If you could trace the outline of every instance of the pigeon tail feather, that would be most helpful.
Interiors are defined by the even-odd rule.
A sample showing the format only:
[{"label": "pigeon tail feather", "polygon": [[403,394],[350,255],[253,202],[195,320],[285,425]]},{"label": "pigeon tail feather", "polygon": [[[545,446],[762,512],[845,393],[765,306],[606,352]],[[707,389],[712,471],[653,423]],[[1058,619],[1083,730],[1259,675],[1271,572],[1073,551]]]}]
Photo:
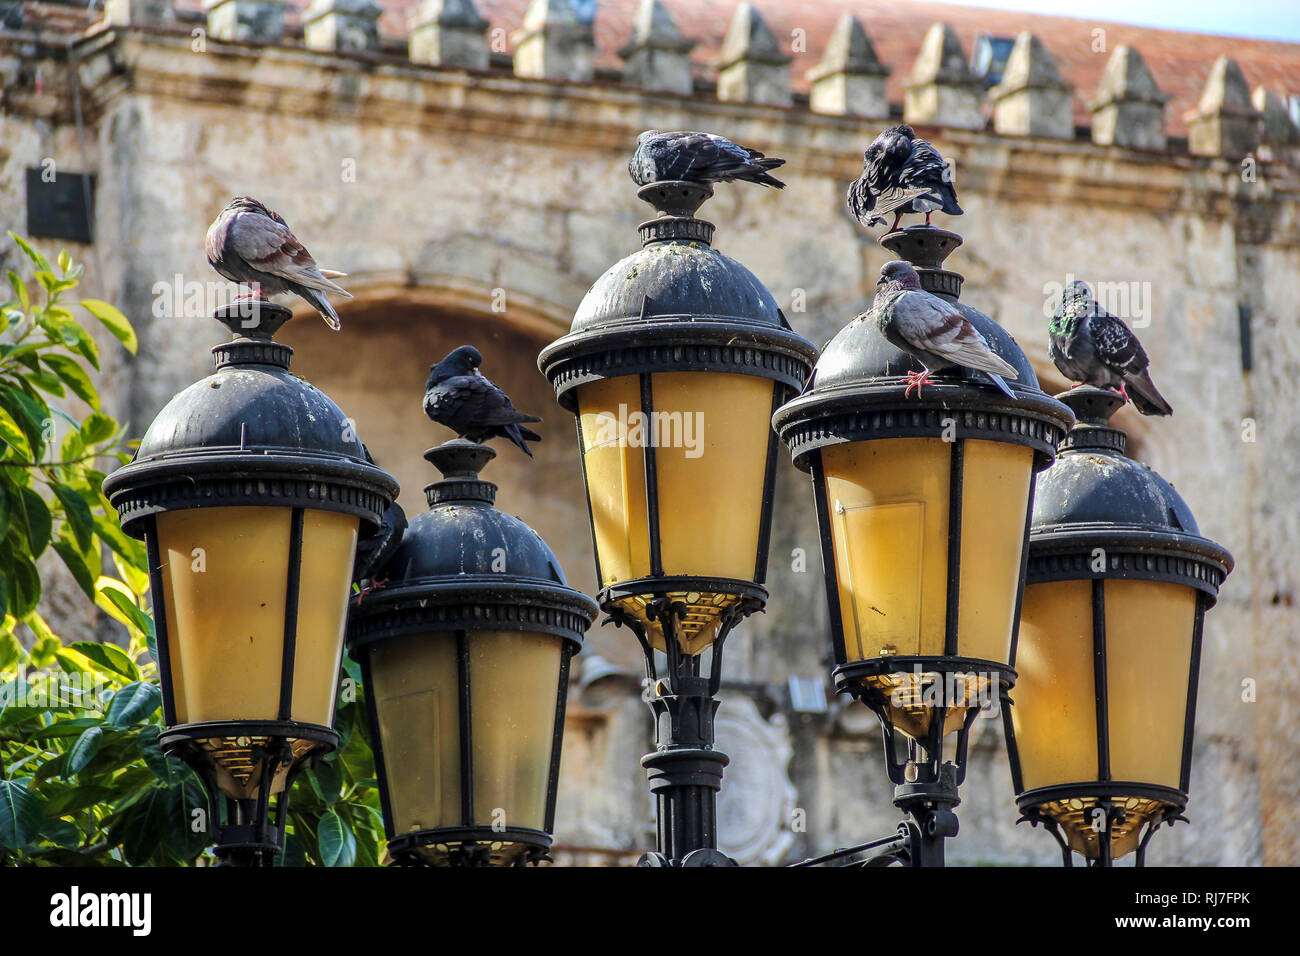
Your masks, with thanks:
[{"label": "pigeon tail feather", "polygon": [[987,372],[985,373],[1000,390],[1007,396],[1013,399],[1017,399],[1015,395],[1004,380],[999,375]]},{"label": "pigeon tail feather", "polygon": [[1144,415],[1155,416],[1168,416],[1173,414],[1172,407],[1159,392],[1150,377],[1146,369],[1139,375],[1131,375],[1124,377],[1130,399],[1139,412]]},{"label": "pigeon tail feather", "polygon": [[334,332],[341,330],[341,323],[340,319],[326,295],[307,286],[299,286],[295,291],[316,310]]}]

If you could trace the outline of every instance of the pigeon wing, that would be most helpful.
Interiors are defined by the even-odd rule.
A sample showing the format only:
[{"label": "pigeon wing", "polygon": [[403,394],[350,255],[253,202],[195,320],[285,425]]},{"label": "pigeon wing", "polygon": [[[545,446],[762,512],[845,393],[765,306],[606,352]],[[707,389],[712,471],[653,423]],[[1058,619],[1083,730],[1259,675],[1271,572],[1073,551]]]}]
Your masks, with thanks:
[{"label": "pigeon wing", "polygon": [[477,427],[489,427],[542,421],[538,417],[526,414],[515,409],[508,396],[490,381],[480,375],[456,377],[444,384],[458,403],[460,419],[471,422]]},{"label": "pigeon wing", "polygon": [[907,291],[898,296],[891,305],[893,329],[903,341],[919,352],[933,355],[953,364],[1013,378],[1018,376],[1016,369],[991,351],[984,339],[959,310],[940,299],[925,292]]},{"label": "pigeon wing", "polygon": [[1149,359],[1138,339],[1121,319],[1099,308],[1089,321],[1090,331],[1098,359],[1105,365],[1116,371],[1129,375],[1138,375],[1148,367]]},{"label": "pigeon wing", "polygon": [[278,215],[272,214],[274,218],[251,213],[240,213],[230,227],[230,238],[236,253],[255,269],[307,288],[330,292],[350,297],[350,293],[324,276],[307,250],[296,238]]}]

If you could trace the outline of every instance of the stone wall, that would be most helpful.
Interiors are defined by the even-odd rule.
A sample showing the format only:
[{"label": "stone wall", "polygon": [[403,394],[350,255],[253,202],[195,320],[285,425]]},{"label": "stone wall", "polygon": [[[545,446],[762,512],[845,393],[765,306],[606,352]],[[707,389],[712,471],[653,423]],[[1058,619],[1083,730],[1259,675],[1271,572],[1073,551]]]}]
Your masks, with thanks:
[{"label": "stone wall", "polygon": [[[645,128],[714,130],[786,160],[784,191],[723,185],[701,213],[719,226],[714,246],[746,264],[769,287],[797,330],[820,345],[868,305],[885,251],[844,210],[843,191],[859,171],[863,147],[885,122],[785,106],[652,91],[610,82],[528,77],[411,63],[400,58],[209,40],[198,55],[187,32],[113,27],[82,41],[78,58],[85,131],[78,136],[68,96],[68,60],[46,54],[44,91],[7,90],[0,122],[0,223],[24,228],[23,170],[49,157],[99,174],[95,247],[73,249],[89,266],[92,293],[119,303],[138,325],[140,357],[109,364],[106,403],[142,427],[174,392],[205,372],[220,329],[200,313],[155,315],[156,283],[211,278],[201,247],[206,226],[231,195],[252,193],[283,214],[323,266],[349,273],[339,335],[306,310],[280,337],[296,348],[294,369],[340,401],[379,462],[400,478],[407,512],[422,508],[421,486],[433,477],[420,452],[448,436],[418,411],[426,367],[462,341],[477,344],[487,356],[484,371],[545,422],[535,463],[507,445],[486,475],[502,485],[498,503],[531,523],[555,549],[575,586],[593,593],[594,573],[572,424],[535,368],[536,351],[563,332],[585,289],[613,262],[636,248],[636,224],[648,215],[624,169],[636,133]],[[967,276],[962,299],[1003,323],[1033,360],[1048,392],[1063,386],[1046,355],[1046,283],[1131,281],[1150,302],[1150,326],[1138,330],[1176,417],[1158,422],[1120,413],[1143,459],[1174,483],[1199,517],[1202,532],[1232,550],[1238,564],[1207,620],[1189,825],[1156,837],[1149,858],[1156,864],[1280,864],[1300,862],[1300,747],[1292,737],[1299,675],[1296,543],[1300,538],[1300,400],[1300,184],[1283,151],[1253,156],[1254,181],[1246,181],[1230,136],[1205,154],[1094,143],[1089,135],[1020,136],[1035,90],[1056,93],[1025,40],[1021,86],[1001,91],[1016,104],[992,130],[959,128],[934,114],[920,130],[954,163],[965,217],[940,221],[966,238],[948,265]],[[790,713],[784,686],[789,674],[827,677],[826,620],[810,488],[782,454],[766,614],[748,621],[728,645],[723,711],[750,714],[731,775],[755,788],[781,786],[785,761],[806,829],[781,836],[795,816],[759,826],[792,859],[890,833],[896,822],[872,716],[837,702],[824,717]],[[632,640],[607,627],[589,635],[586,675],[573,686],[557,837],[571,863],[628,859],[613,852],[649,846],[653,830],[638,757],[651,745]],[[1017,826],[999,721],[980,720],[951,859],[960,863],[1053,863],[1056,845],[1044,834]],[[1253,369],[1243,373],[1237,321],[1240,304],[1252,309]],[[724,818],[724,839],[753,846],[755,823],[736,811]],[[958,82],[942,70],[943,34],[937,36],[933,71],[913,70],[917,82]],[[1222,117],[1222,97],[1207,96],[1205,114]],[[1257,683],[1257,701],[1242,701],[1245,680]],[[536,62],[566,54],[563,44],[542,51]],[[768,55],[751,72],[783,68]],[[1247,418],[1258,440],[1242,441]]]}]

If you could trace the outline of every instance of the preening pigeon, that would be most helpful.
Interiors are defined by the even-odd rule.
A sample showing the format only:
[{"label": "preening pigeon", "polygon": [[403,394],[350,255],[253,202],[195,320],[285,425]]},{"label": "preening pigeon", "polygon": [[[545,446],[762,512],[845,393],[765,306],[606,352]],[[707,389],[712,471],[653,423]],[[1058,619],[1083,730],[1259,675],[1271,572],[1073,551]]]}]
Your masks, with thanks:
[{"label": "preening pigeon", "polygon": [[1091,289],[1085,282],[1073,281],[1063,291],[1062,301],[1049,322],[1049,354],[1059,371],[1070,381],[1118,391],[1144,415],[1168,416],[1172,414],[1172,408],[1155,387],[1148,370],[1149,359],[1138,339],[1123,321],[1096,303]]},{"label": "preening pigeon", "polygon": [[889,342],[918,360],[926,369],[922,372],[908,372],[905,398],[914,387],[920,396],[923,384],[931,384],[930,373],[954,365],[983,371],[1003,393],[1012,398],[1016,397],[1000,376],[1018,377],[1017,369],[991,351],[985,339],[955,306],[940,298],[922,290],[917,273],[909,263],[896,260],[883,265],[877,284],[872,313],[879,329]]},{"label": "preening pigeon", "polygon": [[679,180],[683,181],[710,182],[741,180],[784,189],[784,184],[766,171],[782,166],[786,160],[766,157],[761,152],[740,146],[721,136],[709,133],[685,131],[669,132],[648,130],[638,135],[637,148],[628,165],[631,178],[641,187],[655,182]]},{"label": "preening pigeon", "polygon": [[[358,540],[352,578],[362,596],[383,587],[386,582],[380,575],[400,544],[407,525],[407,519],[401,506],[394,502],[384,511],[379,527],[374,534]],[[367,448],[363,445],[366,462],[375,463]],[[361,587],[362,582],[367,582],[367,587]]]},{"label": "preening pigeon", "polygon": [[226,206],[211,225],[206,237],[206,252],[209,263],[220,275],[234,282],[252,284],[254,299],[288,291],[299,295],[318,311],[333,330],[340,330],[341,322],[325,293],[334,293],[350,298],[351,294],[330,280],[343,277],[344,273],[319,269],[315,261],[278,214],[251,197],[237,197]]},{"label": "preening pigeon", "polygon": [[948,167],[942,156],[930,143],[917,137],[910,126],[900,125],[881,132],[865,151],[862,175],[849,186],[847,198],[849,209],[860,223],[868,227],[884,222],[888,213],[894,213],[895,219],[890,231],[896,231],[902,215],[906,213],[925,213],[927,226],[933,211],[940,210],[949,215],[962,215]]},{"label": "preening pigeon", "polygon": [[428,418],[455,431],[458,436],[480,443],[491,437],[506,437],[532,458],[532,453],[525,441],[541,441],[541,436],[523,424],[542,421],[539,417],[528,415],[516,410],[507,395],[478,371],[483,358],[476,348],[466,345],[456,349],[430,370],[423,406]]}]

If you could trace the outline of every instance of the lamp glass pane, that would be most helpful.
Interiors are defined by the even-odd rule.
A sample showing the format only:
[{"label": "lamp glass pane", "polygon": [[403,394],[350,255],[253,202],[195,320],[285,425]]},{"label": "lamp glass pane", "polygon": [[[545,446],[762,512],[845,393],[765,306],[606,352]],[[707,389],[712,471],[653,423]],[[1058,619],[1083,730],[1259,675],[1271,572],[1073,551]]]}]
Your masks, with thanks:
[{"label": "lamp glass pane", "polygon": [[[754,581],[761,522],[768,447],[773,440],[770,424],[774,382],[756,375],[687,372],[652,374],[653,419],[642,414],[640,377],[633,375],[589,383],[578,390],[585,467],[602,588],[651,575],[645,447],[655,446],[660,554],[663,574]],[[699,653],[714,640],[723,612],[739,600],[735,596],[699,591],[674,592],[670,597],[689,606],[679,639],[687,653]],[[652,643],[663,650],[661,627],[645,615],[645,597],[626,599],[623,609],[642,622]]]},{"label": "lamp glass pane", "polygon": [[958,654],[965,657],[1009,663],[1011,637],[1020,582],[1021,562],[1033,464],[1032,449],[1009,443],[967,439],[964,444],[959,601]]},{"label": "lamp glass pane", "polygon": [[293,720],[327,726],[332,725],[359,523],[358,517],[335,512],[305,510],[304,517],[291,716]]},{"label": "lamp glass pane", "polygon": [[1011,712],[1024,789],[1097,780],[1098,773],[1097,735],[1092,613],[1092,583],[1089,579],[1036,584],[1025,587],[1015,664],[1018,673]]},{"label": "lamp glass pane", "polygon": [[157,528],[177,722],[276,719],[278,712],[285,612],[291,509],[263,507],[214,507],[159,513]]},{"label": "lamp glass pane", "polygon": [[553,636],[514,631],[470,631],[470,660],[474,814],[477,825],[488,826],[500,821],[508,828],[544,829],[558,693],[568,692],[559,686],[562,640]]},{"label": "lamp glass pane", "polygon": [[947,580],[948,500],[952,444],[936,438],[870,440],[827,447],[821,451],[830,514],[836,574],[847,662],[896,655],[941,655],[944,651]]},{"label": "lamp glass pane", "polygon": [[1104,584],[1110,753],[1112,779],[1179,788],[1196,602],[1196,590],[1186,586],[1167,582],[1110,579]]},{"label": "lamp glass pane", "polygon": [[460,745],[457,644],[454,632],[412,634],[376,642],[370,646],[370,676],[383,754],[389,799],[394,819],[394,837],[415,830],[459,825],[463,822],[460,791]]}]

